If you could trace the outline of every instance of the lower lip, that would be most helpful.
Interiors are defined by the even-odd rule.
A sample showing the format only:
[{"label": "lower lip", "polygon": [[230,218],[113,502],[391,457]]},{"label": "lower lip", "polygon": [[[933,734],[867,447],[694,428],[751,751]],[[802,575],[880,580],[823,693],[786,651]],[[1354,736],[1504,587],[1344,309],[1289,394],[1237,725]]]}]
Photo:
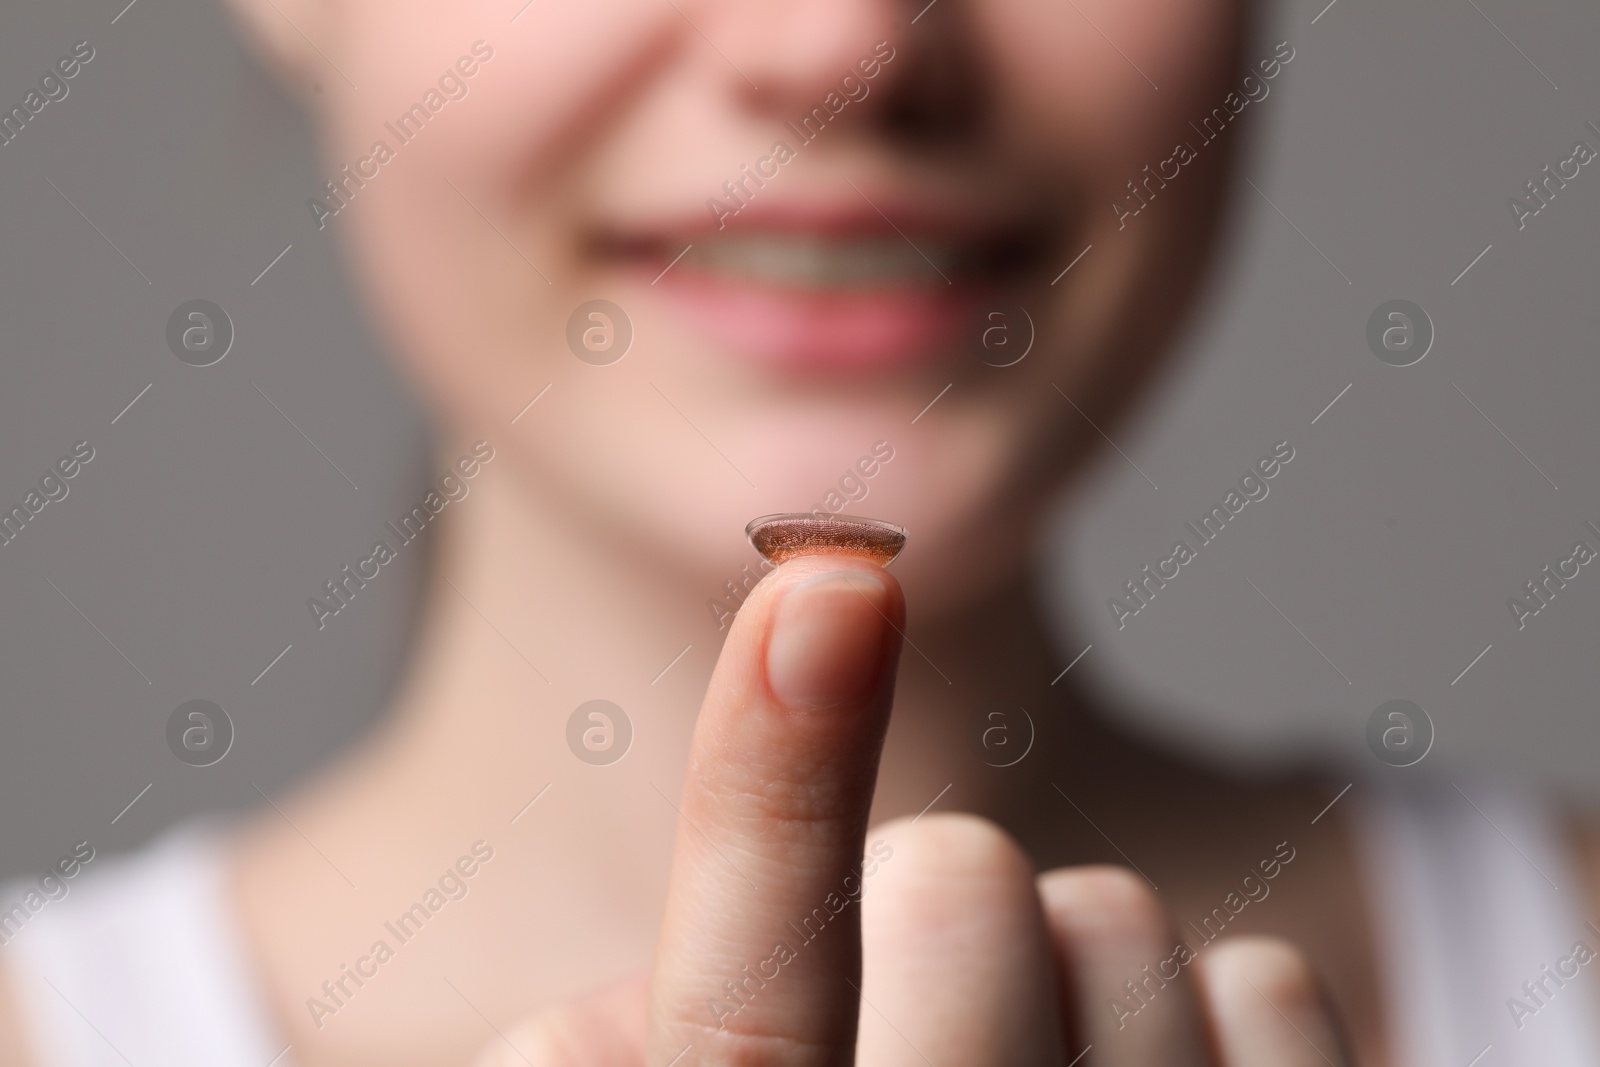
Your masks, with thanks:
[{"label": "lower lip", "polygon": [[820,292],[764,285],[685,271],[659,279],[658,288],[695,329],[730,354],[785,373],[870,373],[930,364],[959,351],[977,302],[974,294],[960,286],[912,287],[843,292]]}]

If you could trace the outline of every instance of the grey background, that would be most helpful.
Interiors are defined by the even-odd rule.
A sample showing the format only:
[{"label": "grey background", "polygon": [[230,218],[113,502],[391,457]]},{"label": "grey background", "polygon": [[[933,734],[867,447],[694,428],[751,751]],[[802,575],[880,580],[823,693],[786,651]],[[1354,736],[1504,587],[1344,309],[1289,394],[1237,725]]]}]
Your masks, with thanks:
[{"label": "grey background", "polygon": [[[1390,699],[1412,699],[1433,718],[1438,740],[1419,772],[1513,774],[1592,801],[1598,793],[1600,569],[1588,568],[1519,633],[1506,601],[1582,537],[1600,550],[1597,479],[1596,240],[1600,235],[1600,166],[1590,165],[1520,232],[1506,201],[1582,138],[1600,150],[1600,70],[1593,61],[1600,9],[1575,3],[1453,0],[1401,3],[1340,0],[1313,25],[1323,1],[1281,8],[1272,41],[1288,38],[1299,52],[1260,108],[1262,153],[1236,185],[1241,226],[1215,286],[1221,296],[1192,338],[1187,362],[1117,442],[1160,489],[1155,489],[1108,447],[1092,490],[1071,502],[1051,583],[1086,667],[1120,692],[1125,713],[1145,726],[1234,762],[1329,749],[1372,771],[1363,728],[1371,712]],[[1143,567],[1169,555],[1175,539],[1281,439],[1298,450],[1261,503],[1253,503],[1121,632],[1105,602]],[[1369,314],[1394,297],[1420,303],[1437,328],[1432,352],[1411,368],[1388,367],[1365,344]],[[1314,426],[1311,422],[1349,384],[1351,388]]]},{"label": "grey background", "polygon": [[[1329,750],[1369,770],[1365,720],[1385,700],[1411,699],[1429,711],[1439,732],[1430,772],[1518,772],[1577,795],[1600,795],[1594,710],[1600,568],[1590,568],[1520,634],[1504,602],[1600,518],[1595,472],[1595,246],[1600,167],[1589,168],[1520,234],[1504,201],[1600,122],[1600,10],[1570,2],[1340,0],[1315,23],[1323,2],[1278,7],[1254,51],[1287,37],[1299,53],[1255,112],[1258,154],[1247,173],[1283,215],[1240,179],[1236,230],[1184,359],[1137,421],[1111,433],[1158,490],[1110,448],[1043,547],[1066,661],[1092,642],[1078,667],[1140,726],[1240,763]],[[409,552],[322,634],[306,626],[304,601],[418,496],[428,472],[425,431],[359,314],[330,234],[316,232],[303,202],[318,182],[304,122],[243,53],[222,11],[208,0],[69,1],[0,12],[0,101],[8,110],[79,39],[97,55],[0,157],[4,387],[0,389],[0,503],[9,509],[79,439],[94,445],[96,458],[0,555],[0,812],[0,877],[42,868],[83,838],[105,851],[128,848],[196,812],[258,804],[340,750],[377,715],[400,663],[424,558]],[[1122,633],[1104,603],[1280,439],[1298,450],[1273,487]],[[1427,359],[1403,370],[1382,365],[1364,346],[1368,314],[1393,297],[1427,308],[1439,335]],[[238,333],[230,355],[210,369],[184,366],[164,346],[167,314],[196,297],[227,308]],[[167,751],[163,729],[174,708],[191,699],[214,700],[231,715],[237,739],[223,764],[192,769]],[[1555,489],[1461,396],[1463,391],[1561,488]],[[1346,676],[1286,625],[1249,578]],[[1491,241],[1494,247],[1457,285],[1450,282]],[[1489,643],[1494,646],[1455,686],[1450,681]],[[1310,421],[1348,383],[1352,388],[1313,426]]]}]

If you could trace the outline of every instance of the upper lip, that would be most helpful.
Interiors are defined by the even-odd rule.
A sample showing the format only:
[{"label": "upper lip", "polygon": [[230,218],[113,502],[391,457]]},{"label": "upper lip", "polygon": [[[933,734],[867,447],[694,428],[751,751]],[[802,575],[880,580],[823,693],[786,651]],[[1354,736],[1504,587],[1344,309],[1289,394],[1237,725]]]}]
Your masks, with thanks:
[{"label": "upper lip", "polygon": [[859,187],[844,198],[810,200],[774,195],[772,190],[759,190],[755,198],[720,226],[709,209],[612,223],[596,231],[596,245],[601,251],[622,257],[664,262],[687,251],[685,244],[710,241],[723,234],[752,238],[760,235],[826,237],[844,240],[899,237],[918,247],[927,244],[958,251],[953,263],[943,264],[965,274],[992,275],[1024,268],[1046,252],[1059,235],[1059,221],[1040,217],[1040,213],[988,212],[944,198],[920,197],[885,191],[875,193]]},{"label": "upper lip", "polygon": [[726,228],[779,233],[786,232],[864,237],[875,233],[920,232],[949,238],[976,237],[1013,227],[1022,221],[1018,216],[979,211],[964,203],[896,192],[861,190],[826,199],[784,197],[759,189],[755,197],[722,225],[707,208],[632,220],[622,220],[605,228],[614,234],[693,236]]}]

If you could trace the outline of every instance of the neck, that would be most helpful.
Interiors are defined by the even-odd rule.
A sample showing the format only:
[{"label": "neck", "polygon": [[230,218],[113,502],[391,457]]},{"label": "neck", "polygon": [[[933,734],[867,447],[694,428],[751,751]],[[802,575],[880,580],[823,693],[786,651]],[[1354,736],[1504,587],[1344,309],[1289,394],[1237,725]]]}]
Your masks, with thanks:
[{"label": "neck", "polygon": [[[409,794],[431,780],[454,797],[448,807],[461,810],[464,789],[490,812],[522,803],[528,786],[593,775],[566,747],[566,718],[583,702],[603,698],[621,707],[635,728],[629,759],[638,772],[674,796],[689,732],[724,635],[706,601],[722,586],[717,576],[651,556],[646,545],[619,542],[603,525],[541,499],[508,458],[484,468],[467,498],[447,511],[416,652],[382,745]],[[1062,702],[1066,691],[1048,685],[1065,663],[1044,637],[1018,549],[998,582],[982,595],[919,618],[917,588],[907,588],[913,615],[901,661],[898,704],[942,758],[924,770],[970,762],[966,741],[944,745],[973,725],[976,704],[988,699]],[[890,765],[882,785],[889,798],[900,788]],[[734,575],[743,560],[724,565]],[[903,807],[891,799],[885,812]]]}]

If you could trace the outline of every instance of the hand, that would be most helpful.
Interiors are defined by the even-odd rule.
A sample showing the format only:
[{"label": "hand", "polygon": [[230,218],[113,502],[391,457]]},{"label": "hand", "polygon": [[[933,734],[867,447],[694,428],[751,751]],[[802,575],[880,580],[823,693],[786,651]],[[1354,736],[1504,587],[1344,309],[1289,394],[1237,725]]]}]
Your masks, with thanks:
[{"label": "hand", "polygon": [[[970,816],[929,815],[865,831],[889,711],[905,609],[898,583],[879,567],[855,558],[814,556],[789,561],[755,588],[733,625],[708,689],[692,743],[666,909],[653,970],[558,1006],[516,1029],[486,1052],[478,1067],[690,1067],[694,1065],[863,1065],[873,1067],[1338,1067],[1348,1062],[1312,972],[1296,949],[1270,938],[1220,941],[1187,966],[1162,968],[1178,941],[1157,897],[1137,874],[1109,867],[1058,869],[1036,878],[1024,853],[994,825]],[[1113,1001],[1142,1006],[1137,1014],[1113,1009]]]}]

